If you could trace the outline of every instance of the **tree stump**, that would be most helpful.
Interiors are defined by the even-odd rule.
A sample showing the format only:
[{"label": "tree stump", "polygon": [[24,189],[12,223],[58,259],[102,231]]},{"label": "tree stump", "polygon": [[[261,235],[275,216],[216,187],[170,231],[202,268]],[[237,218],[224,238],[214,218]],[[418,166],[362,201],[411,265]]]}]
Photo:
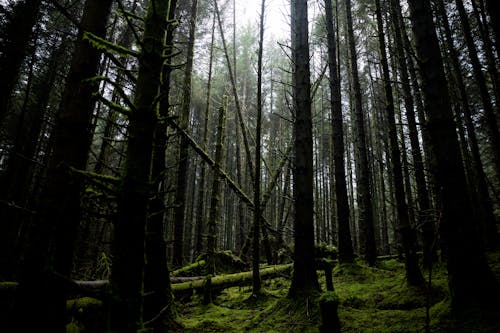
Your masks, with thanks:
[{"label": "tree stump", "polygon": [[338,315],[338,309],[339,299],[336,293],[332,291],[326,291],[320,298],[320,309],[322,321],[320,328],[320,333],[335,333],[340,332],[340,321]]}]

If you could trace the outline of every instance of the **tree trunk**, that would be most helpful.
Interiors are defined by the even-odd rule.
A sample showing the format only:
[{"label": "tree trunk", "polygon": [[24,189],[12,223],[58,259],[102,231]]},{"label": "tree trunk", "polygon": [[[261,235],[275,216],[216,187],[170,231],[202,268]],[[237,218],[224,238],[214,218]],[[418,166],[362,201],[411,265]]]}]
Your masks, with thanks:
[{"label": "tree trunk", "polygon": [[[187,175],[189,167],[189,146],[185,137],[181,136],[180,141],[179,155],[177,174],[177,181],[175,197],[174,222],[173,262],[173,267],[179,267],[183,265],[184,261],[183,247],[184,237],[184,223],[187,182]],[[193,63],[196,24],[197,20],[197,12],[198,0],[192,1],[188,43],[187,48],[187,59],[184,74],[182,107],[180,111],[179,124],[183,130],[187,130],[190,116],[191,98],[191,87]]]},{"label": "tree trunk", "polygon": [[[211,190],[209,215],[207,225],[207,247],[206,252],[207,256],[206,263],[207,275],[214,276],[216,272],[215,261],[215,253],[217,250],[217,221],[219,217],[220,195],[221,191],[220,187],[222,178],[219,172],[214,172]],[[223,144],[225,139],[225,125],[226,119],[227,97],[224,98],[218,112],[218,121],[216,145],[215,160],[215,168],[221,168],[224,154]],[[204,303],[212,301],[212,296],[210,290],[207,290]]]},{"label": "tree trunk", "polygon": [[313,175],[313,155],[310,76],[308,30],[308,15],[307,0],[292,0],[291,5],[292,35],[294,52],[293,50],[294,101],[295,119],[294,125],[295,147],[295,157],[293,175],[294,221],[294,267],[291,285],[289,291],[289,297],[307,297],[320,290],[317,276],[314,258],[314,228]]},{"label": "tree trunk", "polygon": [[325,8],[328,49],[329,79],[331,98],[330,102],[331,110],[331,120],[333,151],[335,190],[336,218],[338,225],[338,238],[339,262],[352,262],[354,259],[354,254],[351,237],[349,222],[349,206],[347,192],[344,153],[344,135],[339,74],[337,70],[337,62],[336,37],[333,23],[332,4],[331,0],[325,0]]},{"label": "tree trunk", "polygon": [[[477,201],[475,213],[483,228],[483,235],[485,243],[488,247],[496,245],[498,238],[492,204],[488,190],[487,184],[487,180],[480,154],[478,141],[474,124],[472,118],[472,113],[469,102],[469,97],[465,83],[463,78],[458,54],[453,44],[453,38],[443,1],[441,0],[436,3],[436,11],[442,22],[448,54],[448,58],[452,69],[454,87],[455,85],[459,96],[460,110],[463,114],[464,121],[467,131],[468,143],[470,147],[472,158],[474,164],[473,187],[477,194],[473,196]],[[465,141],[463,144],[468,145]]]},{"label": "tree trunk", "polygon": [[371,172],[368,160],[368,149],[366,136],[362,103],[361,89],[358,70],[356,44],[354,34],[350,0],[345,0],[346,13],[347,17],[347,32],[349,43],[350,59],[352,82],[352,88],[354,96],[354,114],[355,148],[357,193],[358,211],[358,221],[360,229],[361,247],[361,253],[365,258],[369,265],[374,265],[376,258],[376,249],[374,233],[373,205],[370,190],[370,178]]},{"label": "tree trunk", "polygon": [[[82,179],[72,171],[86,168],[87,156],[91,143],[91,122],[95,99],[94,94],[98,88],[96,84],[84,81],[97,73],[101,52],[83,38],[86,31],[103,38],[112,1],[88,0],[85,4],[76,46],[73,54],[60,109],[54,131],[53,152],[49,159],[47,174],[48,181],[43,185],[38,213],[33,222],[28,237],[28,243],[21,266],[19,278],[19,287],[10,318],[13,331],[24,331],[39,330],[55,332],[66,332],[64,322],[66,306],[65,291],[57,282],[55,276],[69,277],[73,267],[73,254],[80,217],[80,193],[82,189]],[[40,279],[44,287],[40,289]]]},{"label": "tree trunk", "polygon": [[[157,123],[158,97],[160,92],[161,78],[164,60],[163,56],[167,24],[165,19],[169,13],[170,1],[162,1],[150,4],[145,22],[143,45],[139,59],[139,68],[134,106],[129,119],[127,156],[118,201],[117,216],[114,228],[112,273],[110,280],[110,328],[119,332],[134,332],[142,328],[143,288],[143,277],[145,250],[145,234],[149,211],[148,207],[152,190],[150,186],[155,127]],[[163,234],[154,234],[161,241]],[[149,223],[148,229],[152,227],[160,228]],[[164,249],[159,248],[159,256]],[[167,282],[163,281],[165,289]],[[166,262],[160,263],[166,266]]]},{"label": "tree trunk", "polygon": [[378,37],[380,49],[385,97],[385,109],[390,149],[391,170],[393,174],[393,184],[395,191],[398,230],[401,234],[401,238],[405,257],[405,266],[407,282],[411,285],[421,285],[424,281],[418,263],[418,259],[416,251],[416,241],[415,232],[411,227],[408,211],[408,206],[405,197],[403,173],[402,165],[400,157],[401,154],[398,141],[395,119],[394,100],[391,83],[388,63],[383,25],[383,20],[381,12],[380,0],[375,0],[378,31]]},{"label": "tree trunk", "polygon": [[4,27],[4,34],[0,45],[2,50],[0,57],[0,91],[0,124],[3,124],[6,115],[9,110],[10,99],[18,79],[19,74],[32,34],[33,28],[38,20],[42,0],[22,0],[13,5],[11,17]]},{"label": "tree trunk", "polygon": [[[427,124],[432,144],[433,157],[436,162],[436,179],[439,183],[441,190],[439,194],[442,207],[440,228],[442,245],[446,252],[446,257],[452,309],[456,311],[476,306],[485,306],[494,305],[499,294],[499,286],[487,263],[486,259],[479,243],[479,237],[474,221],[458,144],[450,101],[447,89],[447,83],[429,0],[409,0],[410,16],[415,37],[417,55],[420,60],[427,59],[419,62],[423,93],[428,120]],[[477,287],[470,288],[471,284]]]},{"label": "tree trunk", "polygon": [[[456,6],[459,14],[463,32],[471,63],[475,80],[477,84],[484,110],[484,117],[490,140],[490,147],[493,160],[494,169],[496,173],[496,178],[500,183],[500,134],[494,108],[492,102],[480,61],[479,60],[475,44],[467,14],[462,0],[455,0]],[[498,105],[495,110],[498,111]]]}]

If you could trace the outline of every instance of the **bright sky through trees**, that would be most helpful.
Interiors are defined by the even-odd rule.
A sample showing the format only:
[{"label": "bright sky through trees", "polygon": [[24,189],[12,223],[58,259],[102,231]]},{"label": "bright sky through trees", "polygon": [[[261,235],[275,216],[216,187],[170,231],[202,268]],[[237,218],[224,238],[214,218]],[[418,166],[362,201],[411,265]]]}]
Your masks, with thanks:
[{"label": "bright sky through trees", "polygon": [[[289,32],[289,23],[287,17],[289,17],[289,0],[266,0],[266,15],[265,26],[266,30],[265,35],[265,39],[282,39],[288,36]],[[260,13],[261,0],[236,0],[236,11],[239,24],[243,25],[248,22],[257,26]]]}]

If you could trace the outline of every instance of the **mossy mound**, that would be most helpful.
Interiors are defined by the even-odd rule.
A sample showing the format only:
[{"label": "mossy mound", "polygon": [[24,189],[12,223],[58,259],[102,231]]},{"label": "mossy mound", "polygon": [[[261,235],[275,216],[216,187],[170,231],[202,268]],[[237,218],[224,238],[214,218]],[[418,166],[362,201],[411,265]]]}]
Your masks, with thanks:
[{"label": "mossy mound", "polygon": [[[241,272],[246,270],[247,268],[246,264],[244,263],[242,259],[232,253],[232,252],[228,250],[226,251],[220,251],[215,253],[215,265],[217,274],[225,274]],[[173,271],[169,274],[173,277],[180,276],[188,277],[205,275],[206,255],[207,254],[203,254],[198,257],[194,263],[183,267]]]},{"label": "mossy mound", "polygon": [[68,320],[67,329],[67,333],[82,333],[89,332],[96,333],[105,332],[105,314],[102,301],[89,297],[83,297],[67,301]]}]

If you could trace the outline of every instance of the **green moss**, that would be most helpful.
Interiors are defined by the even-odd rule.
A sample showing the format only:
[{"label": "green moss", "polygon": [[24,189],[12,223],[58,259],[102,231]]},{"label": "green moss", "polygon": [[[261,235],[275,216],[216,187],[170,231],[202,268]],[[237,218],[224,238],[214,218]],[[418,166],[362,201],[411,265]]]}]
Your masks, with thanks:
[{"label": "green moss", "polygon": [[328,302],[337,303],[339,302],[339,298],[337,294],[333,291],[327,291],[323,293],[320,298],[320,302]]},{"label": "green moss", "polygon": [[[317,332],[321,320],[318,307],[321,299],[338,298],[339,303],[338,312],[342,327],[342,332],[386,332],[424,332],[426,323],[426,309],[427,297],[430,296],[430,332],[500,332],[500,323],[495,315],[474,309],[462,315],[460,320],[450,314],[448,296],[446,269],[444,265],[434,265],[432,273],[432,287],[429,292],[426,288],[409,287],[406,282],[404,264],[393,257],[389,257],[379,263],[377,267],[368,267],[360,263],[337,265],[333,270],[335,293],[325,293],[320,297],[297,301],[292,300],[287,297],[290,280],[282,277],[263,281],[264,294],[256,298],[250,298],[252,288],[248,286],[227,288],[218,294],[213,305],[207,306],[200,305],[200,296],[196,296],[188,303],[181,307],[181,320],[186,326],[185,332],[298,332],[302,333]],[[500,253],[488,256],[492,267],[500,267]],[[320,283],[325,290],[325,281],[324,272],[318,271]]]}]

